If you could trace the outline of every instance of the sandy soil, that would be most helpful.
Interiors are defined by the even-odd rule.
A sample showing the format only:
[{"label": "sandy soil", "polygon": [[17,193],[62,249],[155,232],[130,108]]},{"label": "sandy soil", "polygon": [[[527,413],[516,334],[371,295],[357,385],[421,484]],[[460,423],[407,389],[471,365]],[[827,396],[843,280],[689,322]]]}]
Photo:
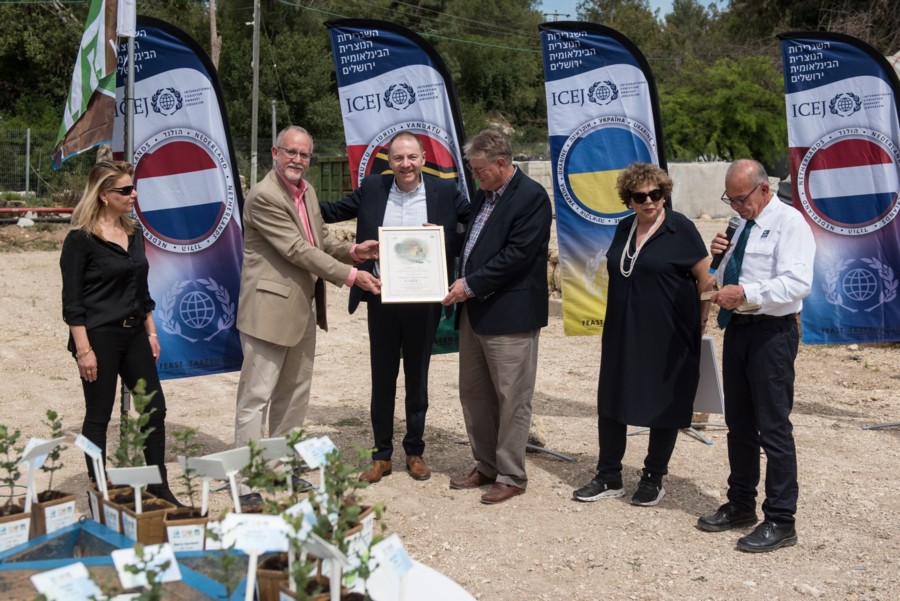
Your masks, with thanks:
[{"label": "sandy soil", "polygon": [[[571,491],[589,480],[596,460],[596,383],[599,367],[599,338],[564,337],[560,318],[553,318],[541,337],[535,416],[550,448],[574,457],[574,464],[545,455],[529,455],[529,490],[525,495],[498,506],[481,506],[478,491],[450,491],[448,478],[471,470],[470,449],[457,443],[466,436],[458,400],[457,355],[435,356],[432,366],[426,457],[435,474],[429,482],[415,482],[404,473],[402,452],[395,457],[395,473],[365,492],[366,497],[386,503],[388,529],[400,535],[412,556],[453,578],[480,599],[797,599],[900,599],[900,504],[897,481],[900,470],[900,429],[863,430],[861,426],[900,419],[900,349],[897,345],[801,346],[794,417],[800,472],[799,545],[760,557],[735,551],[734,543],[743,532],[706,533],[695,529],[696,518],[722,504],[728,470],[724,429],[709,428],[710,447],[686,435],[680,436],[665,484],[668,494],[656,508],[637,508],[628,503],[646,447],[646,436],[632,437],[625,459],[626,498],[582,504],[571,501]],[[26,233],[0,226],[0,246],[12,250],[0,255],[0,421],[30,436],[43,436],[42,418],[49,407],[62,413],[67,429],[78,432],[83,409],[77,370],[65,349],[66,329],[60,317],[58,251],[33,251],[19,239]],[[329,434],[342,449],[369,445],[367,336],[364,313],[346,314],[346,291],[329,288],[331,331],[320,335],[307,429]],[[199,427],[206,452],[224,450],[232,443],[236,373],[165,382],[169,428]],[[60,487],[82,491],[88,483],[80,455],[70,449]],[[213,508],[224,508],[228,501],[224,492],[213,495]],[[705,240],[722,224],[701,223]],[[117,439],[117,417],[111,427],[110,440]],[[170,456],[169,471],[177,474],[178,466]],[[28,236],[60,237],[53,231]],[[83,497],[78,509],[88,512]],[[714,332],[717,348],[722,336]]]}]

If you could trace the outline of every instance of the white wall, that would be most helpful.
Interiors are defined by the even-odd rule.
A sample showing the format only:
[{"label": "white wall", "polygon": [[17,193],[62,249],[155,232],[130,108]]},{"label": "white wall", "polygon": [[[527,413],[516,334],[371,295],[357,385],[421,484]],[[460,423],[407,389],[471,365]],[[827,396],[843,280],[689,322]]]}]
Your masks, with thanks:
[{"label": "white wall", "polygon": [[[669,173],[674,182],[673,197],[673,208],[691,219],[696,219],[704,215],[714,218],[730,217],[735,213],[719,199],[724,191],[725,173],[730,162],[708,162],[704,163],[669,163]],[[516,163],[522,171],[543,185],[552,199],[553,191],[551,165],[549,161],[529,161]],[[778,178],[773,178],[773,189],[777,189]]]}]

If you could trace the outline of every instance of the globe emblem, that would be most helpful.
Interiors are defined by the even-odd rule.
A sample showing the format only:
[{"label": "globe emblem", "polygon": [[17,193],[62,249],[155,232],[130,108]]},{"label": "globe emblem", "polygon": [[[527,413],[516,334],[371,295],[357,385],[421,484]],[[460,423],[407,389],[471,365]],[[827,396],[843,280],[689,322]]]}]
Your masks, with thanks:
[{"label": "globe emblem", "polygon": [[598,100],[604,103],[610,101],[611,91],[609,87],[604,85],[598,88],[596,92],[597,101]]},{"label": "globe emblem", "polygon": [[854,108],[854,104],[852,100],[847,96],[843,96],[838,100],[837,104],[837,108],[840,113],[848,114],[853,112]]},{"label": "globe emblem", "polygon": [[175,108],[176,102],[174,96],[170,93],[166,92],[160,97],[158,101],[159,106],[165,113],[171,111]]},{"label": "globe emblem", "polygon": [[844,277],[842,281],[842,287],[845,294],[851,299],[859,302],[867,300],[873,296],[877,290],[877,281],[874,275],[870,272],[861,268],[857,268],[849,271]]},{"label": "globe emblem", "polygon": [[405,89],[401,87],[396,87],[391,93],[391,100],[394,105],[399,106],[403,106],[409,103],[409,94]]},{"label": "globe emblem", "polygon": [[214,302],[209,295],[201,291],[192,291],[184,295],[179,304],[179,314],[183,323],[195,329],[201,329],[207,326],[211,322],[215,315],[215,306]]}]

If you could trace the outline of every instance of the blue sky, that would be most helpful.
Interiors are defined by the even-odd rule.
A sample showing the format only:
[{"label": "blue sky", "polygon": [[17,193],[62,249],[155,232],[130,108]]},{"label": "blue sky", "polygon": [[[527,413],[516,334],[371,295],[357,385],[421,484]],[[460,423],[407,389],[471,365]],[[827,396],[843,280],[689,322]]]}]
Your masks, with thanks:
[{"label": "blue sky", "polygon": [[[552,13],[557,12],[571,15],[568,17],[560,17],[560,20],[576,20],[576,7],[580,0],[542,0],[541,5],[544,13]],[[660,16],[667,14],[671,10],[672,0],[649,0],[650,9],[660,9]],[[701,0],[701,4],[707,5],[710,0]],[[551,20],[548,16],[548,21]]]}]

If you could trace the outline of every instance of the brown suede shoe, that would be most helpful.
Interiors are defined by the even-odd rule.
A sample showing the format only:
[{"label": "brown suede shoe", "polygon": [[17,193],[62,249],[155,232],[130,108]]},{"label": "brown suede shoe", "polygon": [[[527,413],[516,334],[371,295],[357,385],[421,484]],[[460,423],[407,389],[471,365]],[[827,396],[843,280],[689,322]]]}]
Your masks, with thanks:
[{"label": "brown suede shoe", "polygon": [[525,493],[525,489],[514,486],[501,483],[494,483],[492,487],[481,497],[481,502],[485,504],[496,504],[501,503],[511,498]]},{"label": "brown suede shoe", "polygon": [[421,456],[407,456],[406,461],[406,467],[409,474],[413,479],[421,481],[428,480],[431,476],[431,471],[426,464]]},{"label": "brown suede shoe", "polygon": [[372,466],[360,474],[359,479],[372,484],[379,482],[383,476],[391,475],[392,471],[392,465],[390,461],[384,460],[374,460]]},{"label": "brown suede shoe", "polygon": [[488,477],[477,470],[477,468],[474,468],[468,476],[461,478],[454,478],[450,480],[450,489],[468,489],[477,488],[486,484],[494,483],[495,479]]}]

